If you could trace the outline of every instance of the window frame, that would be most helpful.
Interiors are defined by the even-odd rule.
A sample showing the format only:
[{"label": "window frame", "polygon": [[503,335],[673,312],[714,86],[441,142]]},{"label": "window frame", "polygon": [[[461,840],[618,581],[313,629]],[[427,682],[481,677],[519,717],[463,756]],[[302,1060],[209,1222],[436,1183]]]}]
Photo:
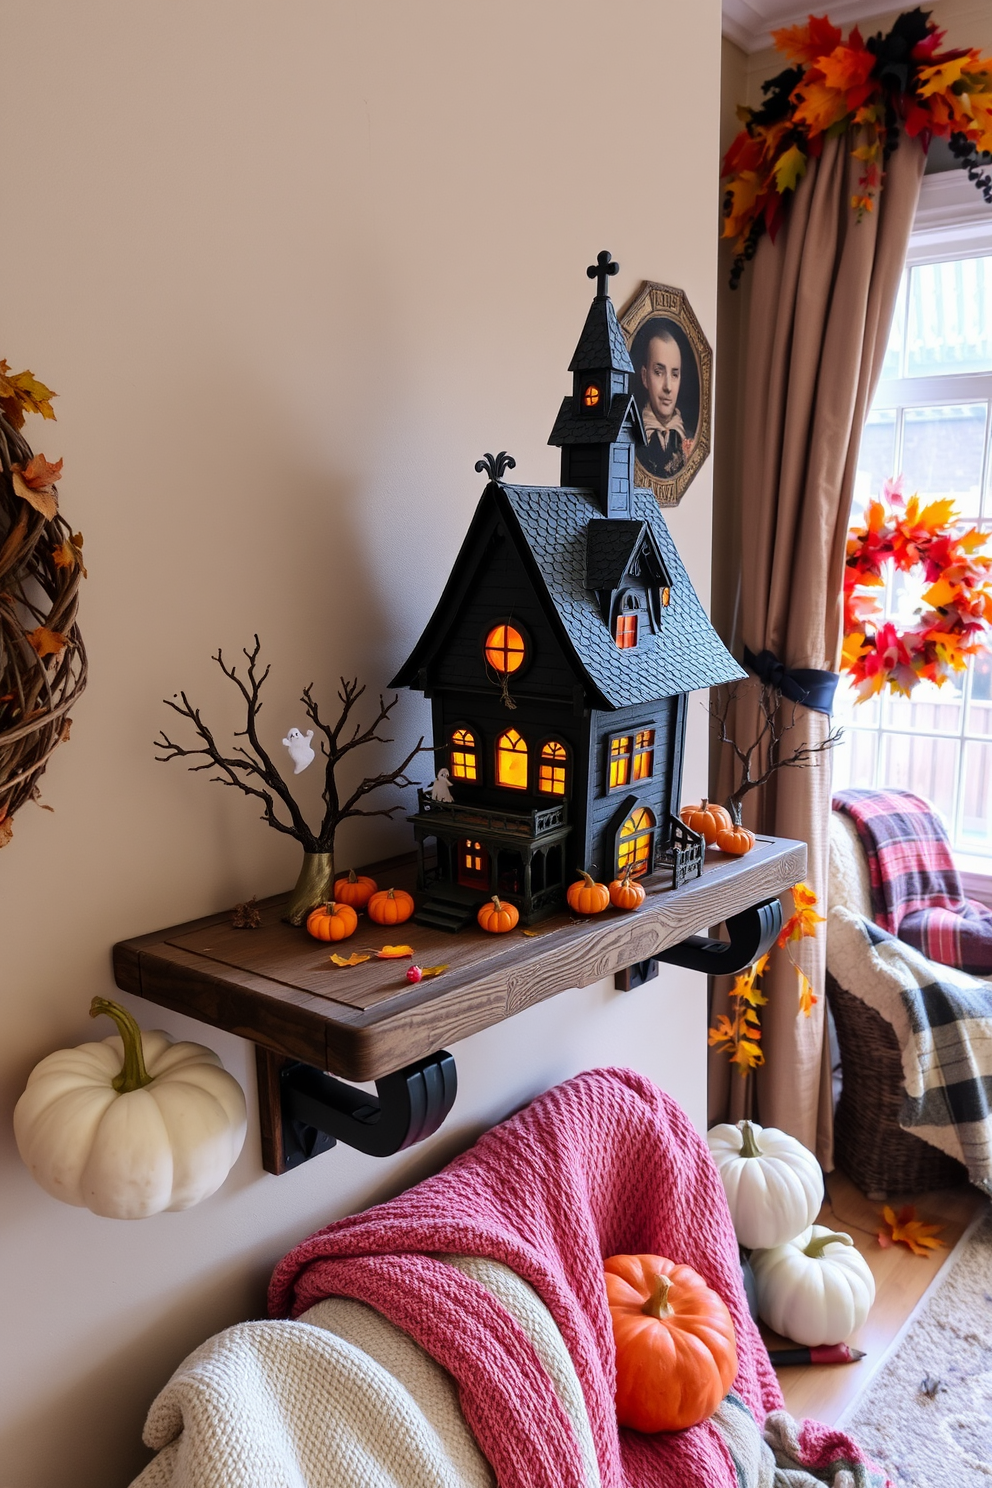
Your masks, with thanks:
[{"label": "window frame", "polygon": [[650,824],[643,832],[637,829],[626,835],[636,849],[636,843],[643,837],[649,837],[644,869],[639,874],[631,867],[631,876],[635,878],[645,878],[654,872],[658,823],[658,816],[651,807],[638,799],[624,815],[617,829],[614,847],[614,859],[615,877],[622,877],[627,870],[627,865],[621,865],[620,858],[621,847],[625,837],[623,829],[639,812],[645,812],[650,819]]},{"label": "window frame", "polygon": [[[629,788],[632,782],[634,730],[613,733],[607,737],[606,750],[606,767],[605,776],[607,793]],[[626,778],[614,782],[612,778],[614,761],[626,760],[628,768]],[[630,748],[615,755],[613,749],[614,743],[620,743],[626,739]]]},{"label": "window frame", "polygon": [[[501,617],[492,620],[486,625],[482,633],[480,649],[483,665],[487,673],[494,673],[498,678],[511,680],[521,678],[529,668],[533,655],[531,638],[525,626],[518,620],[512,617]],[[519,666],[509,671],[504,671],[495,665],[488,657],[489,637],[500,627],[513,630],[520,636],[523,647],[523,655]]]},{"label": "window frame", "polygon": [[[451,779],[467,786],[481,786],[483,782],[481,735],[478,729],[468,723],[460,723],[449,726],[448,753],[448,765]],[[473,741],[471,749],[462,748],[460,752],[464,754],[472,753],[474,760],[475,778],[457,774],[455,766],[455,755],[456,751],[455,736],[460,733],[468,735]]]},{"label": "window frame", "polygon": [[[552,799],[566,799],[570,793],[571,783],[571,752],[566,742],[557,736],[549,736],[542,740],[535,756],[537,771],[537,793]],[[540,782],[546,763],[550,765],[551,770],[560,769],[563,774],[563,789],[559,791],[545,789]],[[544,757],[545,751],[550,746],[556,746],[562,750],[561,762],[546,762]]]},{"label": "window frame", "polygon": [[[986,205],[963,172],[955,171],[925,177],[907,255],[895,313],[903,317],[903,360],[898,376],[880,380],[868,414],[895,413],[892,463],[896,474],[902,465],[906,414],[917,408],[959,407],[970,404],[985,403],[985,421],[977,516],[964,521],[992,534],[992,370],[905,375],[911,271],[921,266],[992,256],[992,226]],[[854,707],[844,726],[846,750],[851,750],[857,738],[872,737],[874,750],[870,778],[853,770],[854,756],[848,754],[850,784],[884,789],[887,740],[924,739],[955,746],[953,796],[948,825],[956,862],[992,875],[992,841],[986,846],[967,841],[963,829],[969,748],[979,745],[992,746],[992,731],[982,734],[975,728],[972,708],[973,664],[971,659],[962,677],[959,718],[956,729],[921,726],[910,714],[905,720],[893,720],[885,696]],[[891,579],[884,592],[887,605],[891,590]]]},{"label": "window frame", "polygon": [[[511,725],[499,733],[494,742],[495,784],[498,788],[526,792],[530,789],[531,773],[531,748],[526,738],[515,726]],[[502,779],[500,769],[501,753],[517,755],[522,753],[525,764],[525,780],[523,785],[516,785]],[[522,750],[514,748],[501,752],[500,745],[502,740],[512,734],[516,734],[522,745]]]}]

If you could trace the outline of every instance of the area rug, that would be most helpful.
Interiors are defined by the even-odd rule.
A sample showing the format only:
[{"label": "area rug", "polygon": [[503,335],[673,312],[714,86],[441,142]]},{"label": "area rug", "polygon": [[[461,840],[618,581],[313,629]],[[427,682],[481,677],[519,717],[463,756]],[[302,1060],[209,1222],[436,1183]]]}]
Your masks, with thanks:
[{"label": "area rug", "polygon": [[992,1216],[986,1215],[940,1271],[936,1286],[867,1391],[839,1424],[878,1462],[885,1466],[899,1488],[992,1488]]}]

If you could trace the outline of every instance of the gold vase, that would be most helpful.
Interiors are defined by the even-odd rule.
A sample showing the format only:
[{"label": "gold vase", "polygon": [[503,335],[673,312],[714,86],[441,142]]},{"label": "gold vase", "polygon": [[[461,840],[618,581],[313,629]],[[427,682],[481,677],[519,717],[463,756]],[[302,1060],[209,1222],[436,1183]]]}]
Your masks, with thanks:
[{"label": "gold vase", "polygon": [[297,926],[302,925],[311,911],[331,899],[334,879],[333,853],[305,853],[299,876],[282,918],[289,923]]}]

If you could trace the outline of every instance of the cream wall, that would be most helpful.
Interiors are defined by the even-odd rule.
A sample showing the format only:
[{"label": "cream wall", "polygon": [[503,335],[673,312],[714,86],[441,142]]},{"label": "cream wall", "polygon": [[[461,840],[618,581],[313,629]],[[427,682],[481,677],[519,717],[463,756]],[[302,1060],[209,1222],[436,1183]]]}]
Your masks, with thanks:
[{"label": "cream wall", "polygon": [[[482,487],[472,465],[485,449],[510,448],[522,481],[555,481],[558,456],[546,444],[589,297],[585,266],[604,245],[619,258],[618,303],[646,276],[684,286],[710,339],[715,334],[718,119],[699,100],[719,61],[717,1],[619,0],[607,11],[592,0],[429,0],[422,5],[248,0],[41,0],[4,9],[5,229],[2,355],[58,389],[58,424],[28,424],[34,447],[65,459],[64,510],[85,535],[89,576],[80,613],[92,670],[72,736],[42,783],[53,814],[25,809],[0,860],[0,961],[3,1003],[0,1244],[5,1288],[0,1436],[1,1488],[116,1488],[145,1460],[138,1433],[148,1402],[186,1352],[214,1329],[259,1312],[271,1264],[309,1230],[414,1182],[535,1093],[584,1066],[634,1063],[704,1118],[705,980],[672,970],[653,986],[622,997],[605,983],[563,995],[456,1047],[460,1092],[452,1117],[431,1143],[379,1163],[342,1148],[280,1180],[261,1173],[254,1116],[246,1149],[225,1189],[197,1209],[129,1225],[58,1205],[31,1182],[14,1149],[8,1117],[32,1065],[51,1049],[111,1032],[86,1018],[91,996],[113,993],[108,954],[114,941],[285,887],[296,873],[295,845],[264,827],[243,797],[154,760],[151,739],[167,716],[160,700],[184,686],[219,728],[236,717],[209,653],[221,644],[231,655],[258,630],[273,668],[265,717],[273,746],[299,717],[298,688],[312,679],[327,697],[340,671],[383,687],[432,609]],[[709,591],[711,472],[706,468],[673,518],[674,533],[704,599]],[[141,1021],[215,1046],[255,1103],[250,1046],[134,1000]],[[342,834],[343,857],[368,858],[410,844],[403,819]],[[694,705],[686,791],[704,785],[705,717]],[[427,724],[423,701],[403,697],[396,747]]]}]

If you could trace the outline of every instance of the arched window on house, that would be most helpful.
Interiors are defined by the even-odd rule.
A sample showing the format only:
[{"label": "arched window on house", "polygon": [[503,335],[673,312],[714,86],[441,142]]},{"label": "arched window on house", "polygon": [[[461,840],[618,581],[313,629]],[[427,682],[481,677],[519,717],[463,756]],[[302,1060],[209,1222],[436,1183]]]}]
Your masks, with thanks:
[{"label": "arched window on house", "polygon": [[633,878],[651,872],[653,861],[653,847],[656,818],[649,808],[641,807],[635,809],[622,825],[617,840],[617,876],[621,877],[629,870]]},{"label": "arched window on house", "polygon": [[528,786],[528,751],[526,742],[515,729],[509,729],[498,737],[496,752],[497,781],[499,785],[515,789],[526,790]]},{"label": "arched window on house", "polygon": [[476,783],[479,779],[477,741],[475,734],[469,729],[461,728],[453,731],[451,738],[450,753],[450,770],[452,778]]},{"label": "arched window on house", "polygon": [[540,756],[539,767],[538,788],[541,793],[564,796],[567,792],[567,752],[564,745],[556,740],[550,740],[543,745]]}]

